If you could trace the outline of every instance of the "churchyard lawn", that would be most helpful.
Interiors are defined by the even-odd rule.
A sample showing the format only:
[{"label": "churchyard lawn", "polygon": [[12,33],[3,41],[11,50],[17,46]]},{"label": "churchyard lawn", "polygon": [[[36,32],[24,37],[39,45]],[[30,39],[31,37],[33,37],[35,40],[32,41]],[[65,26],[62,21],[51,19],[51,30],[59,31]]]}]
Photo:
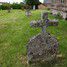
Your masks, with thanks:
[{"label": "churchyard lawn", "polygon": [[[19,10],[12,10],[11,13],[8,13],[8,12],[4,10],[0,10],[0,67],[27,67],[27,63],[26,52],[26,46],[30,38],[35,35],[41,31],[41,29],[37,28],[31,28],[30,25],[30,21],[32,20],[36,20],[41,18],[40,16],[41,10],[38,10],[32,11],[32,16],[29,17],[25,16],[25,11]],[[64,58],[63,59],[61,62],[57,62],[54,67],[67,67],[67,21],[63,20],[64,19],[59,19],[59,23],[58,27],[55,27],[51,26],[53,27],[48,27],[47,30],[49,32],[54,36],[56,36],[59,42],[59,50],[62,54]],[[49,13],[49,18],[54,19],[54,17],[52,17]]]}]

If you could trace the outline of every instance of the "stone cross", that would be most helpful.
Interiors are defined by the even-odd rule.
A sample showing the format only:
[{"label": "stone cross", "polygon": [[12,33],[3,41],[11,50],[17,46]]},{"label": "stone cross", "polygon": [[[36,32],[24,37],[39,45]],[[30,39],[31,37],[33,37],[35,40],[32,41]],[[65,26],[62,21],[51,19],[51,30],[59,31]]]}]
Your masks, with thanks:
[{"label": "stone cross", "polygon": [[30,27],[41,27],[42,29],[42,33],[45,33],[46,31],[46,27],[51,26],[58,26],[58,20],[53,19],[55,20],[49,20],[48,18],[48,14],[49,13],[45,12],[41,14],[41,19],[36,21],[34,20],[35,21],[31,21],[30,25],[32,26]]},{"label": "stone cross", "polygon": [[[44,24],[46,24],[44,23],[48,21],[46,21],[48,18],[48,13],[46,12],[47,13],[42,13],[41,15],[41,19]],[[46,25],[42,26],[42,32],[45,33],[46,31]]]}]

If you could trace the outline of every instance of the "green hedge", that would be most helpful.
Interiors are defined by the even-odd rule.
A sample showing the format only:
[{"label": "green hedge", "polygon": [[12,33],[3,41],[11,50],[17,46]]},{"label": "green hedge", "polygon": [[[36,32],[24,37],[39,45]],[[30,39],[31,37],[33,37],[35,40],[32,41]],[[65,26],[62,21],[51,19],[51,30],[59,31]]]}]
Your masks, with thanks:
[{"label": "green hedge", "polygon": [[5,4],[0,5],[0,9],[4,10],[12,8],[15,9],[19,9],[24,8],[24,4],[22,3],[19,4],[15,3],[11,4],[7,3],[3,3]]}]

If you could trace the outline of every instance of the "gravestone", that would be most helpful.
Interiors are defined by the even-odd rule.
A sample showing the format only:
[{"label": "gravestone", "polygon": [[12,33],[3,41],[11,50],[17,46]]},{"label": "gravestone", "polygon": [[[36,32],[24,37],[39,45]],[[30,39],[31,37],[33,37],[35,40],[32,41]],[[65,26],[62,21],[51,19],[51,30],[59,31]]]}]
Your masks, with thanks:
[{"label": "gravestone", "polygon": [[64,4],[60,3],[55,4],[51,7],[51,11],[53,15],[57,15],[59,12],[60,14],[61,15],[63,19],[67,20],[67,7],[66,2],[62,3]]},{"label": "gravestone", "polygon": [[67,12],[63,12],[63,19],[66,19],[67,21]]},{"label": "gravestone", "polygon": [[[28,45],[27,45],[27,58],[28,58],[28,61],[29,63],[43,63],[44,62],[45,63],[45,62],[48,62],[54,60],[56,57],[58,51],[58,42],[56,38],[50,35],[51,34],[46,32],[46,29],[48,26],[55,26],[52,24],[51,23],[55,23],[56,24],[56,26],[58,25],[57,23],[58,23],[58,21],[54,21],[52,22],[52,20],[51,21],[48,19],[48,13],[43,13],[41,16],[43,18],[41,20],[38,20],[38,21],[31,21],[31,23],[30,23],[31,27],[39,27],[42,28],[42,32],[41,33],[33,37],[30,40],[28,43]],[[51,25],[49,25],[50,23]],[[51,23],[50,22],[51,22]],[[48,24],[47,24],[48,23]]]},{"label": "gravestone", "polygon": [[58,14],[58,10],[54,9],[51,10],[53,15],[57,15]]},{"label": "gravestone", "polygon": [[28,8],[25,13],[26,13],[26,16],[31,16],[32,15],[30,10]]}]

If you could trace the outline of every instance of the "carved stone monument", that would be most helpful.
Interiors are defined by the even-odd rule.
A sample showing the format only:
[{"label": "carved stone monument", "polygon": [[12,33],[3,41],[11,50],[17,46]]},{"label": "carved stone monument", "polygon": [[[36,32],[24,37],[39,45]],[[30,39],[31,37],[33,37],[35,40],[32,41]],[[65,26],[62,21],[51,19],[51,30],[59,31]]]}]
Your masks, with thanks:
[{"label": "carved stone monument", "polygon": [[30,27],[38,27],[42,28],[42,32],[39,34],[30,39],[29,43],[28,41],[27,50],[27,54],[28,62],[31,63],[42,63],[45,62],[43,63],[51,61],[55,58],[56,58],[57,53],[58,49],[58,42],[56,38],[50,35],[51,34],[46,32],[46,28],[49,26],[57,26],[58,25],[58,21],[53,20],[49,20],[48,17],[48,13],[43,13],[42,15],[42,19],[37,21],[31,21],[30,25],[32,26]]}]

